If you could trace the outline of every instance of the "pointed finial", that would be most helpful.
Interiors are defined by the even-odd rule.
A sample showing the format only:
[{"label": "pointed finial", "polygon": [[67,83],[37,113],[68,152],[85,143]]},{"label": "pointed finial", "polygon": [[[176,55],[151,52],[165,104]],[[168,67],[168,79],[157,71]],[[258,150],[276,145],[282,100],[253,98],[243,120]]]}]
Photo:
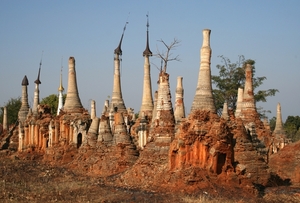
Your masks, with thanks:
[{"label": "pointed finial", "polygon": [[114,51],[115,54],[122,55],[121,45],[122,41],[126,28],[126,26],[129,22],[128,21],[129,16],[128,14],[127,20],[123,29],[123,32],[118,46]]},{"label": "pointed finial", "polygon": [[149,11],[146,16],[147,18],[147,26],[146,24],[147,28],[147,32],[148,31],[149,25]]},{"label": "pointed finial", "polygon": [[62,62],[63,64],[63,58],[62,56],[61,63],[61,68],[60,81],[60,85],[58,89],[58,91],[64,91],[64,89],[62,83],[62,71],[63,67]]},{"label": "pointed finial", "polygon": [[22,81],[22,86],[28,86],[29,84],[28,80],[26,75],[25,75]]},{"label": "pointed finial", "polygon": [[152,56],[152,53],[149,47],[149,29],[148,31],[149,27],[149,15],[148,12],[146,16],[147,18],[147,25],[146,23],[147,31],[147,35],[146,44],[146,48],[144,52],[143,51],[143,56]]},{"label": "pointed finial", "polygon": [[42,64],[43,51],[42,50],[42,54],[39,66],[39,70],[37,78],[34,82],[34,83],[39,84],[41,84],[40,77],[40,72]]}]

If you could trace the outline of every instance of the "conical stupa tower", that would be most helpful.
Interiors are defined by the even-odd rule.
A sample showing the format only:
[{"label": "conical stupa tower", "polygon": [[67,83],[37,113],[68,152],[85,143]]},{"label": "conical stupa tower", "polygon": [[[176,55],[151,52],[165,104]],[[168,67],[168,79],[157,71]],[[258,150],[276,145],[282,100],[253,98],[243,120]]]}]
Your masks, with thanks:
[{"label": "conical stupa tower", "polygon": [[113,139],[114,139],[114,143],[117,144],[121,143],[124,144],[131,144],[131,140],[130,137],[127,132],[126,125],[124,119],[123,114],[119,112],[116,112],[115,115],[115,129]]},{"label": "conical stupa tower", "polygon": [[149,57],[152,56],[152,52],[150,51],[149,44],[149,32],[148,30],[149,26],[149,22],[147,18],[147,33],[146,48],[143,54],[145,60],[144,63],[144,78],[143,89],[142,104],[140,110],[139,116],[141,119],[142,115],[142,112],[144,112],[144,115],[151,116],[152,116],[153,106],[152,88],[151,83],[150,66]]},{"label": "conical stupa tower", "polygon": [[243,105],[243,88],[238,88],[237,101],[236,110],[235,112],[235,116],[236,118],[241,117],[241,112]]},{"label": "conical stupa tower", "polygon": [[273,134],[285,134],[285,132],[283,128],[282,116],[281,111],[281,106],[279,102],[277,105],[277,110],[276,123],[275,128],[273,132]]},{"label": "conical stupa tower", "polygon": [[211,55],[210,40],[210,36],[211,30],[207,29],[203,29],[203,44],[201,50],[201,58],[199,74],[198,78],[198,82],[195,96],[192,104],[191,111],[192,112],[196,110],[208,110],[214,113],[216,112],[212,91],[211,74],[210,63],[211,65]]},{"label": "conical stupa tower", "polygon": [[113,136],[111,130],[109,119],[110,118],[104,115],[102,115],[100,119],[99,132],[98,141],[97,141],[99,144],[103,142],[112,142],[113,138]]},{"label": "conical stupa tower", "polygon": [[24,122],[26,120],[28,113],[30,106],[29,108],[28,99],[28,94],[27,87],[29,84],[28,80],[26,75],[25,75],[22,81],[22,102],[21,107],[18,114],[18,118],[20,122]]},{"label": "conical stupa tower", "polygon": [[75,59],[74,57],[70,57],[69,60],[69,68],[68,83],[68,87],[67,94],[64,107],[64,111],[75,112],[83,108],[83,107],[80,100],[77,85],[76,73],[75,66]]},{"label": "conical stupa tower", "polygon": [[95,100],[91,100],[91,119],[94,119],[96,116],[96,104]]},{"label": "conical stupa tower", "polygon": [[63,92],[64,90],[62,80],[62,67],[61,69],[60,80],[60,84],[58,90],[59,94],[58,99],[58,104],[57,115],[59,115],[61,109],[63,109]]},{"label": "conical stupa tower", "polygon": [[122,96],[121,85],[120,65],[120,64],[122,52],[121,46],[123,37],[125,32],[127,23],[126,23],[124,27],[122,35],[118,46],[114,51],[114,74],[113,89],[111,101],[110,105],[117,108],[118,112],[122,112],[126,114],[127,112]]},{"label": "conical stupa tower", "polygon": [[272,150],[273,153],[277,153],[280,149],[284,148],[284,146],[290,141],[286,139],[286,134],[284,130],[282,121],[281,106],[279,102],[277,105],[277,112],[276,123],[275,128],[272,134],[273,137]]},{"label": "conical stupa tower", "polygon": [[182,118],[185,118],[185,110],[183,94],[184,96],[184,90],[182,85],[182,81],[183,77],[179,76],[178,78],[177,76],[177,84],[175,98],[175,107],[174,114],[176,123],[180,122]]},{"label": "conical stupa tower", "polygon": [[98,117],[94,117],[92,120],[91,126],[90,127],[88,131],[87,138],[87,144],[91,147],[96,147],[98,136],[99,129],[99,125],[100,119]]},{"label": "conical stupa tower", "polygon": [[161,146],[167,146],[171,143],[174,138],[175,128],[175,120],[174,113],[172,105],[170,89],[169,80],[169,74],[163,71],[161,71],[159,75],[158,87],[156,107],[155,119],[152,119],[151,128],[149,134],[149,140],[150,140],[154,139],[155,143]]},{"label": "conical stupa tower", "polygon": [[40,73],[42,62],[42,61],[41,59],[39,66],[40,64],[39,69],[39,70],[37,78],[34,82],[35,84],[34,99],[34,101],[32,111],[34,115],[36,115],[38,111],[39,99],[39,85],[41,84],[40,77]]},{"label": "conical stupa tower", "polygon": [[228,109],[228,105],[226,101],[223,106],[223,108],[221,117],[226,120],[230,119],[229,118]]},{"label": "conical stupa tower", "polygon": [[243,94],[243,106],[241,111],[242,117],[242,119],[247,122],[253,122],[256,118],[257,114],[254,96],[253,87],[253,82],[252,65],[250,64],[246,64],[245,71],[245,84]]},{"label": "conical stupa tower", "polygon": [[3,130],[8,130],[9,129],[8,125],[7,114],[7,109],[6,105],[3,109]]}]

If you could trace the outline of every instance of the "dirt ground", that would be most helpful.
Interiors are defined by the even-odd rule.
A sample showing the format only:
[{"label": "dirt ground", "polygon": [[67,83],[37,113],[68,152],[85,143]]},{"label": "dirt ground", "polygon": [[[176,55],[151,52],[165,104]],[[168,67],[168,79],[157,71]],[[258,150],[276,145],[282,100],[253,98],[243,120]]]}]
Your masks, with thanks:
[{"label": "dirt ground", "polygon": [[34,160],[21,160],[17,155],[6,156],[2,154],[0,160],[0,202],[82,202],[181,202],[182,200],[178,196],[167,194],[160,194],[142,191],[113,187],[101,184],[102,180],[93,177],[77,175],[71,171],[64,168],[45,165],[38,157]]},{"label": "dirt ground", "polygon": [[198,202],[208,202],[213,203],[222,202],[226,203],[233,202],[276,202],[272,197],[267,200],[260,198],[233,200],[227,197],[216,198],[202,192],[198,194],[191,195],[175,193],[162,193],[146,191],[135,189],[122,188],[104,184],[105,181],[101,178],[81,175],[75,173],[67,168],[47,165],[42,161],[42,157],[37,155],[28,157],[23,157],[17,154],[10,154],[6,151],[0,151],[0,202],[73,202],[101,202],[105,203],[114,202],[126,202],[131,203],[136,202],[140,203],[145,202],[157,203],[162,202],[181,202],[185,203]]}]

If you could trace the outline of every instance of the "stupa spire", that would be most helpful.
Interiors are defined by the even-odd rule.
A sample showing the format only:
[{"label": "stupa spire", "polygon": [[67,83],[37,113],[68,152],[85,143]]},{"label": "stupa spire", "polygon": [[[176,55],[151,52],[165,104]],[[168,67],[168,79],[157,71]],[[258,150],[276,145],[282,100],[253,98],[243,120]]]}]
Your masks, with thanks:
[{"label": "stupa spire", "polygon": [[245,84],[243,94],[243,106],[241,112],[241,117],[243,121],[248,122],[253,122],[256,117],[258,114],[256,110],[253,88],[253,69],[252,65],[247,63],[246,65],[245,63]]},{"label": "stupa spire", "polygon": [[148,13],[147,16],[147,31],[146,48],[143,54],[145,60],[144,61],[144,71],[143,90],[142,103],[139,116],[141,118],[143,112],[146,114],[144,115],[150,116],[152,115],[153,107],[153,103],[152,90],[151,81],[150,66],[149,57],[152,56],[152,52],[150,51],[149,44],[149,32],[148,27],[149,29],[149,24]]},{"label": "stupa spire", "polygon": [[61,59],[61,67],[60,80],[60,84],[58,89],[59,95],[58,100],[59,98],[58,103],[57,115],[59,115],[60,111],[63,107],[63,92],[64,90],[62,80],[62,71],[63,67],[62,63],[63,59]]},{"label": "stupa spire", "polygon": [[59,91],[64,91],[64,89],[62,79],[62,71],[63,67],[62,63],[63,61],[63,57],[61,60],[61,67],[60,80],[60,84],[58,90]]},{"label": "stupa spire", "polygon": [[19,121],[24,122],[27,116],[29,109],[28,98],[28,94],[27,87],[29,84],[26,74],[23,79],[21,85],[22,83],[22,102],[21,107],[19,111],[18,116]]},{"label": "stupa spire", "polygon": [[176,123],[180,122],[183,119],[181,118],[185,118],[185,114],[184,97],[184,91],[182,83],[183,77],[179,76],[177,78],[177,84],[175,96],[175,109],[174,114]]},{"label": "stupa spire", "polygon": [[273,133],[275,134],[276,133],[282,133],[284,132],[283,127],[282,117],[281,110],[281,106],[279,102],[277,105],[277,110],[276,123],[275,128]]},{"label": "stupa spire", "polygon": [[40,77],[40,72],[42,64],[43,51],[42,54],[41,59],[39,65],[39,69],[37,78],[34,82],[34,83],[39,84],[41,84]]},{"label": "stupa spire", "polygon": [[211,74],[211,70],[210,66],[211,62],[211,51],[212,53],[210,46],[210,36],[211,30],[207,29],[203,29],[203,42],[201,50],[201,54],[200,58],[201,58],[199,74],[198,78],[198,82],[195,96],[192,104],[191,111],[192,112],[196,110],[208,110],[214,113],[216,112],[212,91]]},{"label": "stupa spire", "polygon": [[147,25],[146,23],[147,31],[146,46],[144,53],[143,51],[143,56],[152,56],[152,53],[149,47],[149,16],[147,13],[146,17],[147,15]]},{"label": "stupa spire", "polygon": [[39,85],[41,84],[40,77],[40,73],[42,64],[42,60],[43,52],[42,53],[41,59],[39,65],[39,69],[37,79],[33,82],[37,85],[35,85],[34,98],[33,106],[32,110],[33,114],[37,114],[37,108],[39,104]]},{"label": "stupa spire", "polygon": [[238,88],[237,101],[236,109],[235,114],[235,116],[236,118],[241,117],[241,113],[243,105],[243,90],[244,92],[243,88]]},{"label": "stupa spire", "polygon": [[113,91],[112,95],[111,104],[112,106],[117,107],[118,111],[120,111],[126,113],[127,111],[122,97],[120,71],[120,64],[121,58],[120,60],[120,55],[122,55],[121,44],[123,39],[124,33],[126,29],[126,25],[129,23],[127,21],[123,29],[123,31],[119,45],[114,51],[115,56],[114,59],[114,74]]},{"label": "stupa spire", "polygon": [[83,108],[83,107],[80,100],[77,85],[76,73],[75,66],[75,59],[74,57],[70,57],[69,60],[69,68],[68,83],[68,87],[67,94],[65,102],[64,109],[66,111],[75,111],[75,112],[79,109]]},{"label": "stupa spire", "polygon": [[121,55],[122,55],[122,51],[121,46],[124,35],[126,28],[126,27],[128,23],[129,22],[126,22],[124,28],[123,29],[123,33],[122,33],[120,41],[118,47],[114,50],[114,54]]},{"label": "stupa spire", "polygon": [[8,122],[7,112],[7,108],[5,105],[3,108],[3,130],[9,130],[9,128],[8,125],[9,127]]}]

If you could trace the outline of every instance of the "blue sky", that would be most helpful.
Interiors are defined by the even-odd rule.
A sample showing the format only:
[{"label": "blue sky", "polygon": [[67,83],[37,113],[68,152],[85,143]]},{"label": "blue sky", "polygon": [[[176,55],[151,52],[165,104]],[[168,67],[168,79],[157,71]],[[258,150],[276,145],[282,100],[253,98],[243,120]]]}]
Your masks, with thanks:
[{"label": "blue sky", "polygon": [[[90,101],[95,99],[99,117],[105,100],[112,94],[113,76],[113,51],[117,47],[126,21],[128,22],[122,46],[123,53],[122,58],[121,78],[123,97],[126,107],[132,107],[138,113],[142,99],[143,69],[144,60],[142,54],[145,48],[146,38],[146,14],[149,13],[150,48],[154,54],[157,49],[163,49],[162,45],[156,40],[162,39],[169,44],[174,38],[181,40],[181,46],[173,51],[174,55],[179,55],[181,62],[169,62],[167,71],[170,75],[170,83],[173,102],[174,100],[177,76],[183,76],[183,85],[185,92],[184,100],[187,113],[189,113],[197,85],[200,57],[199,53],[202,43],[202,30],[207,28],[211,30],[212,61],[211,65],[212,75],[218,75],[216,65],[222,63],[218,55],[223,55],[236,62],[239,54],[256,61],[256,75],[268,77],[260,89],[276,88],[280,91],[275,96],[269,98],[267,103],[260,103],[256,105],[272,111],[268,118],[276,116],[276,105],[280,101],[284,120],[289,115],[300,115],[300,84],[299,80],[300,70],[300,1],[295,0],[285,1],[270,0],[258,1],[147,1],[142,0],[138,1],[87,1],[1,0],[0,8],[0,106],[4,105],[9,99],[21,96],[21,82],[25,74],[29,80],[28,92],[30,105],[33,105],[34,83],[37,77],[40,59],[43,51],[43,61],[41,73],[40,98],[58,93],[59,80],[62,56],[63,58],[63,85],[67,91],[68,58],[74,55],[76,62],[77,79],[80,98],[85,108],[90,109]],[[158,70],[153,64],[151,68],[152,86],[154,92],[157,88]],[[160,67],[160,60],[152,56],[151,62]]]}]

